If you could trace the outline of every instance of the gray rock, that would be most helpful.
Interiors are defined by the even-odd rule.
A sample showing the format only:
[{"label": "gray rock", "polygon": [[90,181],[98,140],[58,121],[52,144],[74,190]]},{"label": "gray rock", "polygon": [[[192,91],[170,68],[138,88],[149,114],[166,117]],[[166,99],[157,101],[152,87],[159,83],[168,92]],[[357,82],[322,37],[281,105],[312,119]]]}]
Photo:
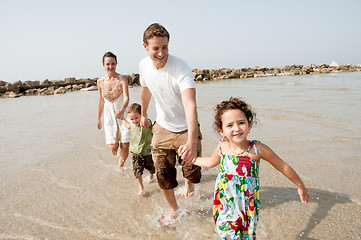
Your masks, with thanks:
[{"label": "gray rock", "polygon": [[70,78],[65,78],[64,81],[65,84],[75,84],[76,83],[76,79],[73,77],[68,77]]},{"label": "gray rock", "polygon": [[36,95],[38,90],[39,89],[29,89],[25,91],[25,95],[27,96]]},{"label": "gray rock", "polygon": [[66,93],[66,89],[63,87],[61,87],[57,89],[54,91],[54,94],[65,94]]},{"label": "gray rock", "polygon": [[3,97],[8,98],[17,98],[23,96],[21,94],[17,94],[17,93],[11,91],[7,91],[3,96]]},{"label": "gray rock", "polygon": [[65,85],[64,81],[60,80],[51,80],[50,83],[55,86],[64,86]]},{"label": "gray rock", "polygon": [[97,86],[91,86],[89,87],[80,89],[80,91],[97,91],[98,90]]},{"label": "gray rock", "polygon": [[20,86],[17,86],[10,83],[7,83],[5,86],[6,91],[13,92],[17,94],[20,92]]},{"label": "gray rock", "polygon": [[5,93],[7,90],[5,86],[0,86],[0,93]]},{"label": "gray rock", "polygon": [[78,85],[74,84],[73,86],[72,84],[72,89],[73,91],[77,91],[81,89],[82,87]]},{"label": "gray rock", "polygon": [[14,81],[13,85],[17,86],[21,86],[24,84],[19,80],[15,82]]},{"label": "gray rock", "polygon": [[72,86],[70,85],[66,85],[68,86],[65,86],[66,91],[72,91]]},{"label": "gray rock", "polygon": [[50,89],[44,88],[42,90],[41,88],[38,92],[38,95],[53,95],[54,91]]},{"label": "gray rock", "polygon": [[25,81],[24,84],[26,87],[31,88],[36,88],[40,87],[40,81]]}]

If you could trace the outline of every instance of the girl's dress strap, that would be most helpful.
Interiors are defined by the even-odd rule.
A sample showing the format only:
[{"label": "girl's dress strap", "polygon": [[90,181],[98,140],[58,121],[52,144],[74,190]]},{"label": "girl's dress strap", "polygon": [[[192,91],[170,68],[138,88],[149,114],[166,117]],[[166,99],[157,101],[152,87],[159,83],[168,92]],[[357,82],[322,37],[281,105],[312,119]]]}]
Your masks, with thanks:
[{"label": "girl's dress strap", "polygon": [[250,144],[252,144],[252,145],[249,150],[252,148],[253,145],[256,155],[259,155],[259,153],[255,143],[260,143],[260,141],[256,140],[252,140]]},{"label": "girl's dress strap", "polygon": [[224,140],[222,139],[220,140],[218,146],[219,144],[219,149],[222,156],[223,157],[222,149],[221,146],[221,142]]}]

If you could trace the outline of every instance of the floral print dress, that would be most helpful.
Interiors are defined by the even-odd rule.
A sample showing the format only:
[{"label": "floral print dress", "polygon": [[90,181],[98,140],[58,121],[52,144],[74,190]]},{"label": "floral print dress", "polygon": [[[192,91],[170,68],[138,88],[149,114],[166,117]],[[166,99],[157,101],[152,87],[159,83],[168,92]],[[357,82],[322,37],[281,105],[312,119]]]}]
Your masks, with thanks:
[{"label": "floral print dress", "polygon": [[[123,125],[122,125],[121,121],[115,117],[116,110],[120,109],[123,103],[123,98],[119,97],[122,95],[122,88],[121,81],[118,79],[114,88],[109,90],[104,88],[104,80],[101,84],[102,91],[102,95],[104,99],[104,111],[103,109],[104,117],[104,127],[106,142],[106,144],[114,144],[120,141],[122,141],[122,137],[121,132],[131,132]],[[123,115],[125,119],[127,117],[126,110]]]},{"label": "floral print dress", "polygon": [[216,180],[214,196],[213,216],[216,226],[216,230],[223,240],[227,237],[229,239],[256,239],[256,229],[259,216],[259,162],[253,159],[248,156],[250,151],[253,147],[257,155],[259,154],[255,144],[256,140],[252,140],[249,144],[246,154],[243,156],[228,154],[223,154],[219,143],[221,153],[220,160],[220,172]]}]

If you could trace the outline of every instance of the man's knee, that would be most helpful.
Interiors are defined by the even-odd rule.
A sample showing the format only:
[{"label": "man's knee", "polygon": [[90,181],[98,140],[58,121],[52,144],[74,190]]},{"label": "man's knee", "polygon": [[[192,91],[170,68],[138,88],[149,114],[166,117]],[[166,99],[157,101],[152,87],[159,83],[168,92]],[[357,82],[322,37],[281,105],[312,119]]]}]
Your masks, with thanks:
[{"label": "man's knee", "polygon": [[157,168],[156,174],[159,186],[161,189],[165,189],[165,190],[169,189],[173,189],[178,186],[178,183],[176,179],[176,169],[174,168],[160,168],[162,169]]}]

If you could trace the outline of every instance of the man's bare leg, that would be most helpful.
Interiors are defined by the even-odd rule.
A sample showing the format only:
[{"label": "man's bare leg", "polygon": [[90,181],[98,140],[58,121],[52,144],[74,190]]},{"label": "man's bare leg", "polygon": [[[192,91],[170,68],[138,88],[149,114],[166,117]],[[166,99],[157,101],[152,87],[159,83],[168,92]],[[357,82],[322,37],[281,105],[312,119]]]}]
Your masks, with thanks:
[{"label": "man's bare leg", "polygon": [[190,181],[187,179],[185,179],[185,199],[187,199],[193,196],[194,194],[194,184]]},{"label": "man's bare leg", "polygon": [[176,212],[178,209],[178,207],[174,191],[174,189],[161,189],[162,193],[168,204],[170,209],[170,212],[168,216],[166,217],[165,218],[163,222],[161,222],[164,226],[168,226],[170,221],[171,220],[176,218]]}]

